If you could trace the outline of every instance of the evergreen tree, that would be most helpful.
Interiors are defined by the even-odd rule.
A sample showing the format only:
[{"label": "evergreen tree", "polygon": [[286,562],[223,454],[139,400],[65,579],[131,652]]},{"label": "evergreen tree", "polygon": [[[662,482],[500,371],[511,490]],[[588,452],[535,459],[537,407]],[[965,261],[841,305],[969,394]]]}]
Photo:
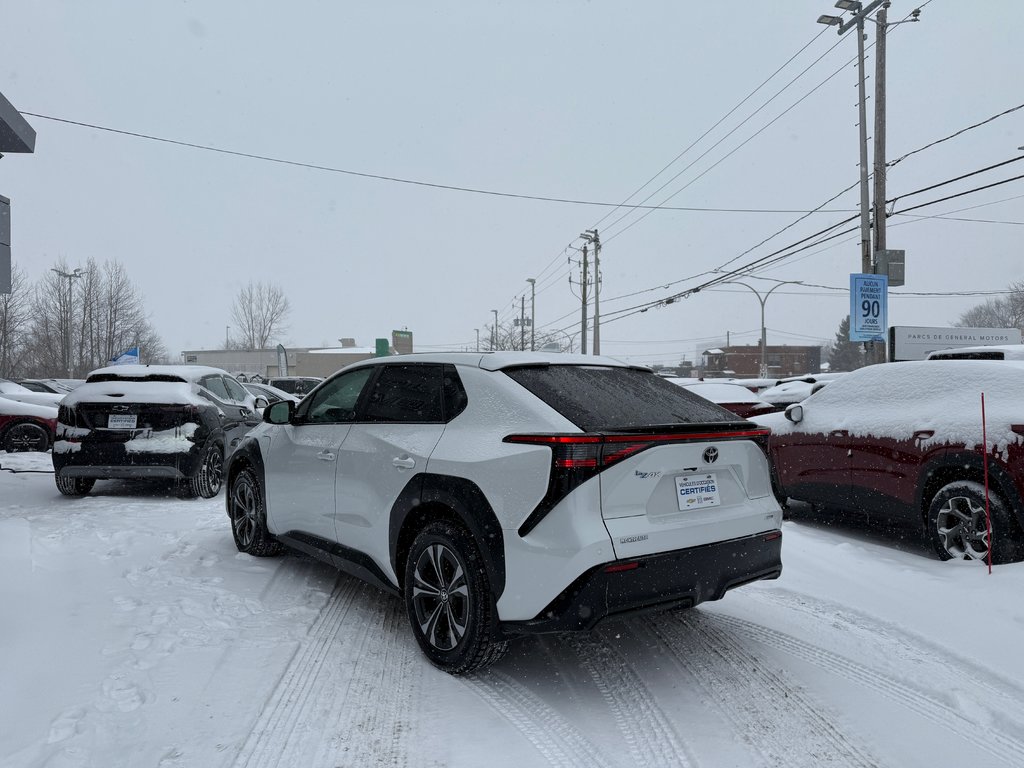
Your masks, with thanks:
[{"label": "evergreen tree", "polygon": [[863,345],[849,341],[850,319],[848,314],[841,322],[828,358],[831,371],[852,371],[865,365]]}]

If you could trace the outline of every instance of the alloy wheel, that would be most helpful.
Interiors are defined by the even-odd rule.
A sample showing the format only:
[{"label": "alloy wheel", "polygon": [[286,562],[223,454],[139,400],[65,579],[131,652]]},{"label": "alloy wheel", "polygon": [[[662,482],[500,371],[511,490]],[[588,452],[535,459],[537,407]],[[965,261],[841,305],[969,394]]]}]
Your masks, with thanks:
[{"label": "alloy wheel", "polygon": [[966,496],[955,496],[948,499],[937,513],[935,521],[939,538],[948,554],[954,558],[983,560],[988,556],[989,546],[989,534],[984,505]]},{"label": "alloy wheel", "polygon": [[231,519],[239,549],[245,550],[251,547],[254,543],[259,522],[259,503],[256,489],[245,478],[234,484],[231,500]]},{"label": "alloy wheel", "polygon": [[434,542],[422,551],[415,564],[412,600],[415,617],[423,636],[431,646],[442,651],[449,651],[457,647],[466,634],[471,614],[471,599],[464,567],[457,553],[446,545]]}]

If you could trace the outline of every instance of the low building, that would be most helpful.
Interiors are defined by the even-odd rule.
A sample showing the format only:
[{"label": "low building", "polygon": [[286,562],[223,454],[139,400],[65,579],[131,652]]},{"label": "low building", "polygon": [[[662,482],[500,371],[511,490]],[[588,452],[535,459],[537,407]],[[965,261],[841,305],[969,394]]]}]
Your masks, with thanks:
[{"label": "low building", "polygon": [[[701,376],[709,377],[756,377],[760,376],[762,354],[760,345],[744,345],[707,349],[702,354]],[[781,378],[809,373],[819,372],[821,365],[821,346],[812,346],[783,345],[781,346],[766,346],[765,353],[769,378]]]},{"label": "low building", "polygon": [[[393,342],[389,347],[386,339],[378,339],[380,346],[368,347],[359,346],[353,338],[340,338],[341,346],[327,348],[289,347],[285,349],[287,360],[287,375],[326,377],[349,364],[384,354],[412,353],[412,333],[408,331],[394,331]],[[181,361],[186,364],[204,365],[218,368],[249,378],[256,376],[264,380],[281,374],[276,346],[275,347],[255,350],[236,349],[188,350],[181,352]]]}]

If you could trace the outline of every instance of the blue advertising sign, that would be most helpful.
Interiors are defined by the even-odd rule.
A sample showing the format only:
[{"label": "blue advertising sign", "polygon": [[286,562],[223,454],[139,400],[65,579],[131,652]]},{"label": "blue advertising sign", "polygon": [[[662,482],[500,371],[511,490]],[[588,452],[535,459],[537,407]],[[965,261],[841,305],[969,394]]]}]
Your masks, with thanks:
[{"label": "blue advertising sign", "polygon": [[887,328],[887,301],[888,279],[887,275],[861,274],[850,274],[850,327],[849,337],[851,342],[885,341]]}]

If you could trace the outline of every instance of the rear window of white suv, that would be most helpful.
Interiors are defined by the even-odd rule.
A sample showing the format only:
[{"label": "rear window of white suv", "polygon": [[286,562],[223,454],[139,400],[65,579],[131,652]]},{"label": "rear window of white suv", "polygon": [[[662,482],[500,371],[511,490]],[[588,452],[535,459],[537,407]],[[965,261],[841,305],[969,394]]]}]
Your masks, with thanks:
[{"label": "rear window of white suv", "polygon": [[650,372],[637,369],[596,366],[545,365],[504,368],[506,374],[586,432],[671,425],[716,422],[735,422],[740,420],[729,411]]}]

